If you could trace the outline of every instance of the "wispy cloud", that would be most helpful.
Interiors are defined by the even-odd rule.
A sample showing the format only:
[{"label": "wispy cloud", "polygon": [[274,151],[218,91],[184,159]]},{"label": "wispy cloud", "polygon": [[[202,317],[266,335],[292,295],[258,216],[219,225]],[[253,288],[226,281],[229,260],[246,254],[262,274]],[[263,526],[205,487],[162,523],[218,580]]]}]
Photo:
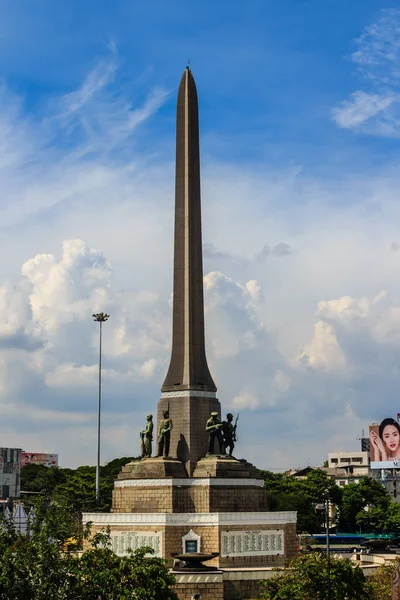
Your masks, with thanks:
[{"label": "wispy cloud", "polygon": [[351,55],[351,59],[357,67],[357,71],[364,81],[364,88],[352,92],[348,98],[332,109],[332,118],[339,127],[376,135],[395,137],[400,136],[400,10],[382,10],[380,19],[375,23],[367,27],[359,38],[355,42],[357,50]]},{"label": "wispy cloud", "polygon": [[389,108],[396,99],[396,96],[387,96],[375,94],[371,94],[361,91],[352,92],[350,99],[343,101],[340,107],[332,109],[332,115],[337,125],[344,128],[356,128],[363,124],[368,120]]},{"label": "wispy cloud", "polygon": [[159,109],[168,98],[168,91],[160,87],[150,88],[144,100],[134,105],[122,96],[119,85],[114,85],[114,79],[118,69],[117,59],[114,51],[109,59],[99,61],[77,89],[61,96],[53,96],[35,115],[24,113],[23,100],[5,88],[0,89],[0,171],[2,192],[0,203],[2,212],[1,227],[9,227],[21,220],[80,197],[90,198],[95,188],[105,190],[117,178],[129,169],[134,169],[141,157],[137,154],[135,162],[120,159],[129,149],[127,142]]},{"label": "wispy cloud", "polygon": [[144,101],[138,106],[133,106],[131,102],[121,94],[120,88],[113,85],[119,68],[117,50],[115,45],[111,45],[109,58],[100,60],[88,74],[79,88],[58,98],[53,99],[47,110],[53,113],[49,118],[48,114],[43,122],[43,129],[46,129],[50,139],[56,138],[58,143],[63,142],[63,138],[68,138],[74,144],[74,154],[81,157],[95,153],[105,154],[117,149],[120,151],[124,149],[124,143],[135,131],[137,127],[149,119],[162,106],[170,92],[160,87],[156,87],[150,91]]}]

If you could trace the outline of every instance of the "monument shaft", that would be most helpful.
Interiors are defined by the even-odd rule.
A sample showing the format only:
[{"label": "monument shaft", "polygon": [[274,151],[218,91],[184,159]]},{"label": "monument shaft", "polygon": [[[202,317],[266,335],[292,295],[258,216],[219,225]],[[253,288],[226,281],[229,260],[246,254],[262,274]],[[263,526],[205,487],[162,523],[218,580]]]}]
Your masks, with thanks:
[{"label": "monument shaft", "polygon": [[175,214],[174,265],[172,353],[169,369],[161,391],[190,390],[201,390],[215,392],[216,388],[207,364],[205,349],[202,250],[199,133],[197,89],[191,71],[187,68],[182,77],[178,93],[177,112],[176,151]]},{"label": "monument shaft", "polygon": [[191,71],[186,67],[179,86],[177,106],[176,140],[175,220],[172,349],[169,368],[162,387],[162,398],[158,405],[158,423],[162,418],[163,411],[168,410],[173,421],[170,455],[183,461],[191,474],[197,461],[207,453],[207,436],[205,424],[212,411],[220,412],[220,404],[215,395],[216,387],[208,367],[205,349],[202,248],[199,130],[197,89]]}]

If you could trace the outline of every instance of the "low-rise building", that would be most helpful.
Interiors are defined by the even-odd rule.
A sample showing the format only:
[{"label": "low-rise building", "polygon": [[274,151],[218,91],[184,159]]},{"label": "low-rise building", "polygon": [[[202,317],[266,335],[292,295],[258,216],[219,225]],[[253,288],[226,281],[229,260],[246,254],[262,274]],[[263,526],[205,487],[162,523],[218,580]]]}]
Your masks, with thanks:
[{"label": "low-rise building", "polygon": [[3,500],[18,498],[20,497],[20,461],[21,449],[17,448],[0,448],[0,499]]},{"label": "low-rise building", "polygon": [[350,483],[358,483],[362,477],[369,476],[370,472],[369,465],[369,452],[337,452],[328,454],[328,467],[325,469],[328,475],[334,478],[338,486],[342,487]]}]

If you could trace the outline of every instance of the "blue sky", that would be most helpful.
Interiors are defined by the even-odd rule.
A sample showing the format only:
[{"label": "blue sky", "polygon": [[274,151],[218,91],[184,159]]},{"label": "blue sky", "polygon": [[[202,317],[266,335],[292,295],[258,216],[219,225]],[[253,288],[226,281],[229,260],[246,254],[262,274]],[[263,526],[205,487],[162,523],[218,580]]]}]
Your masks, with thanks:
[{"label": "blue sky", "polygon": [[[385,148],[372,139],[355,140],[336,130],[329,118],[329,109],[358,87],[362,77],[350,57],[364,28],[378,20],[384,8],[396,8],[396,2],[381,3],[374,1],[335,2],[299,1],[237,3],[221,1],[214,6],[208,2],[190,6],[185,2],[84,2],[55,3],[45,0],[41,2],[2,2],[2,13],[0,66],[3,78],[23,98],[28,113],[41,111],[49,96],[64,93],[78,86],[97,62],[109,58],[111,44],[115,45],[118,56],[118,74],[115,81],[115,93],[125,92],[131,101],[143,98],[152,84],[173,91],[178,77],[189,57],[201,92],[203,135],[227,138],[243,136],[243,142],[224,152],[228,158],[242,160],[297,161],[306,152],[310,168],[320,168],[322,151],[326,164],[336,159],[329,154],[348,144],[364,156],[353,156],[353,162],[366,161],[365,145],[386,156]],[[174,105],[171,100],[151,126],[153,135],[172,137]]]},{"label": "blue sky", "polygon": [[369,423],[398,412],[400,345],[399,225],[399,164],[400,102],[398,71],[400,52],[400,13],[395,2],[282,0],[277,2],[137,2],[0,1],[0,229],[0,391],[2,444],[34,451],[59,452],[62,465],[94,464],[97,336],[89,315],[102,309],[113,315],[105,328],[103,460],[138,452],[138,433],[150,408],[154,412],[169,359],[171,311],[175,109],[177,88],[188,58],[197,83],[200,102],[206,315],[208,356],[224,410],[241,411],[240,453],[264,468],[285,468],[323,463],[328,451],[358,449],[357,439]]}]

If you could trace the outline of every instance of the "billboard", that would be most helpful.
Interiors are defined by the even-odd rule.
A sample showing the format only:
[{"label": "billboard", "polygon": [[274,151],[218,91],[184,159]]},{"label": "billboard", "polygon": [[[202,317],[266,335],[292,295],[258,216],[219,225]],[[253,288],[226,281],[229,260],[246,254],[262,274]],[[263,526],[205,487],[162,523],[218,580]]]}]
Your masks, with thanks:
[{"label": "billboard", "polygon": [[22,451],[21,454],[21,466],[22,468],[28,464],[40,464],[49,467],[58,466],[58,454],[33,453]]},{"label": "billboard", "polygon": [[370,465],[371,469],[400,469],[400,425],[396,419],[388,417],[383,420],[380,424],[374,424],[369,427],[370,441]]}]

